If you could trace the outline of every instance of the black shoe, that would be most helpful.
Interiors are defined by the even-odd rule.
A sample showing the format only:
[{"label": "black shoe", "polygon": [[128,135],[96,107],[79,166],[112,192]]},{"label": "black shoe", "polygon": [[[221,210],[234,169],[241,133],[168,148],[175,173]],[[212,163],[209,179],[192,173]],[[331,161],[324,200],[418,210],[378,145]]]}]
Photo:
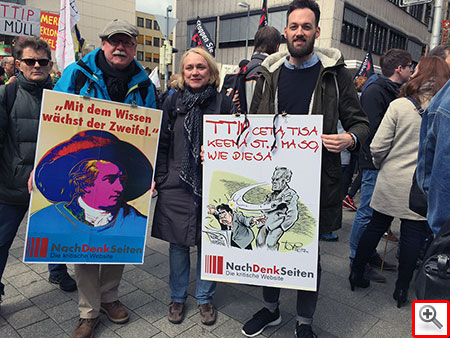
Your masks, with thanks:
[{"label": "black shoe", "polygon": [[355,287],[357,287],[366,288],[370,286],[370,280],[365,278],[363,275],[357,272],[352,270],[352,271],[349,277],[350,287],[351,285],[351,290],[354,291]]},{"label": "black shoe", "polygon": [[296,338],[317,338],[317,336],[313,331],[311,325],[303,324],[300,325],[296,324],[295,335]]},{"label": "black shoe", "polygon": [[72,279],[68,273],[58,275],[54,276],[50,275],[49,278],[49,282],[53,283],[54,284],[59,284],[60,289],[67,292],[76,291],[77,287],[75,280],[73,278]]},{"label": "black shoe", "polygon": [[[378,253],[376,255],[372,257],[369,260],[369,264],[373,267],[382,269],[381,268],[382,264],[382,260]],[[390,271],[396,271],[396,265],[388,262],[386,261],[384,261],[383,268],[383,270]]]},{"label": "black shoe", "polygon": [[248,337],[253,337],[259,335],[266,327],[279,325],[281,322],[281,318],[280,313],[278,307],[274,313],[273,313],[266,308],[264,308],[254,314],[252,319],[251,319],[245,323],[242,329],[242,333]]},{"label": "black shoe", "polygon": [[407,300],[407,296],[408,290],[396,288],[393,294],[393,298],[397,301],[397,308],[401,308],[401,306],[405,304]]},{"label": "black shoe", "polygon": [[386,278],[382,275],[380,274],[368,264],[367,264],[364,271],[364,278],[374,282],[380,283],[384,283],[386,282]]}]

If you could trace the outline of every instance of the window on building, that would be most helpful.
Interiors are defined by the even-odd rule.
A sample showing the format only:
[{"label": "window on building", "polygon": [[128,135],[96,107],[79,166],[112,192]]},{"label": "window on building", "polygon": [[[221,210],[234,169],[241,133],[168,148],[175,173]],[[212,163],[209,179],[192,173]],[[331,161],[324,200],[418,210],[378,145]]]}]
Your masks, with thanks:
[{"label": "window on building", "polygon": [[369,45],[371,50],[375,54],[381,55],[385,53],[387,45],[388,29],[387,27],[371,19],[366,20],[368,23],[366,31],[366,36],[364,45],[364,49],[368,51]]},{"label": "window on building", "polygon": [[[424,24],[428,26],[430,24],[432,9],[432,4],[426,4],[425,11],[424,20]],[[449,7],[450,9],[450,6]]]},{"label": "window on building", "polygon": [[138,51],[137,54],[137,60],[139,61],[143,61],[143,57],[144,53],[142,51]]},{"label": "window on building", "polygon": [[152,62],[152,53],[146,52],[145,55],[145,61],[148,62]]},{"label": "window on building", "polygon": [[423,4],[419,5],[409,6],[409,14],[418,20],[422,22],[423,18],[424,6]]},{"label": "window on building", "polygon": [[155,63],[159,63],[159,54],[155,53],[153,55],[153,62]]},{"label": "window on building", "polygon": [[154,26],[153,26],[155,30],[158,30],[159,32],[160,28],[160,27],[157,21],[155,19],[154,24]]},{"label": "window on building", "polygon": [[137,26],[140,27],[144,27],[144,18],[138,17],[137,18]]},{"label": "window on building", "polygon": [[394,32],[396,31],[391,30],[389,36],[389,38],[388,49],[395,48],[406,50],[407,41],[407,37],[400,33]]},{"label": "window on building", "polygon": [[144,42],[144,36],[142,35],[140,35],[136,37],[137,43],[139,44],[143,44]]},{"label": "window on building", "polygon": [[153,38],[153,46],[158,47],[160,47],[160,38],[154,37]]},{"label": "window on building", "polygon": [[411,54],[412,58],[413,61],[418,62],[420,59],[423,53],[424,47],[424,45],[418,42],[416,42],[412,40],[408,40],[406,50]]},{"label": "window on building", "polygon": [[366,26],[366,19],[365,15],[363,15],[351,9],[346,7],[344,10],[344,12],[341,35],[341,42],[357,47],[361,48],[362,47],[364,31]]},{"label": "window on building", "polygon": [[145,27],[148,29],[152,29],[152,20],[148,19],[145,19]]},{"label": "window on building", "polygon": [[146,36],[145,40],[145,44],[151,46],[152,44],[152,37],[150,36]]}]

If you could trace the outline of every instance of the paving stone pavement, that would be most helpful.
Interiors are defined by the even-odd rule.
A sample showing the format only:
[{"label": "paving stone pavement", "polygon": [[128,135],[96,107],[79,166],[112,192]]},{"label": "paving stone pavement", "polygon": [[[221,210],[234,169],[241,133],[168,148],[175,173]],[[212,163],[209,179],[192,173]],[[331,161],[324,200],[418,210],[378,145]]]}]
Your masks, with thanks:
[{"label": "paving stone pavement", "polygon": [[[196,256],[194,248],[191,256],[192,266],[186,317],[182,324],[176,325],[169,323],[166,316],[170,299],[168,280],[168,243],[148,237],[144,265],[126,265],[119,292],[121,300],[130,310],[130,321],[124,325],[112,324],[103,314],[95,335],[99,338],[166,337],[244,337],[241,332],[242,324],[263,306],[261,287],[222,283],[218,284],[215,302],[218,312],[217,323],[212,326],[202,326],[194,297]],[[320,242],[321,258],[323,272],[318,303],[313,325],[314,330],[319,338],[396,338],[411,337],[411,302],[398,310],[392,296],[397,272],[383,272],[387,279],[385,284],[372,283],[371,287],[351,292],[347,278],[349,273],[349,238],[354,212],[343,210],[343,228],[336,232],[339,236],[339,242]],[[23,264],[22,259],[26,226],[24,219],[13,244],[3,278],[6,288],[0,310],[0,338],[13,337],[34,338],[71,337],[78,318],[77,301],[77,292],[65,293],[55,285],[48,282],[47,266],[42,264]],[[283,320],[279,326],[266,329],[260,337],[293,337],[296,311],[296,295],[294,290],[281,290],[280,307]],[[387,260],[394,262],[397,243],[387,242]],[[399,234],[399,222],[393,224],[394,233]],[[379,252],[383,252],[385,244],[384,239],[379,246]],[[69,265],[70,272],[73,276],[73,266]],[[413,295],[410,291],[410,302]]]}]

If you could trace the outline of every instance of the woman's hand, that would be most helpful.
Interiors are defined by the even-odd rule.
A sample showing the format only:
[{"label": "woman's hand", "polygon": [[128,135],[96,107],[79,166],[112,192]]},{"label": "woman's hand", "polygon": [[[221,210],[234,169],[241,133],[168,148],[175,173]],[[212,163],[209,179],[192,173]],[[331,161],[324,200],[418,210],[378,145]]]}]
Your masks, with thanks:
[{"label": "woman's hand", "polygon": [[201,145],[201,153],[200,151],[201,164],[203,164],[204,160],[204,147],[205,146]]},{"label": "woman's hand", "polygon": [[29,193],[30,195],[33,189],[33,182],[34,170],[31,171],[27,184]]}]

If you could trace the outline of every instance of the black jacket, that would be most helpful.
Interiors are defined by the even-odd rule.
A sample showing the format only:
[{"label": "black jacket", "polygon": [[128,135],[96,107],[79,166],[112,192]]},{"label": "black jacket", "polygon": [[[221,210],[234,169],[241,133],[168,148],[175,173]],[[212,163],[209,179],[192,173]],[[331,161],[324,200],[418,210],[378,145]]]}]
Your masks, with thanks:
[{"label": "black jacket", "polygon": [[46,80],[39,83],[26,80],[24,76],[20,73],[17,79],[18,89],[15,100],[10,113],[7,110],[5,105],[6,87],[10,85],[0,87],[0,203],[18,205],[26,205],[29,201],[29,195],[27,187],[27,182],[34,163],[35,154],[43,89],[51,89],[53,85],[50,76]]},{"label": "black jacket", "polygon": [[365,112],[367,113],[369,121],[370,133],[369,138],[362,145],[359,158],[359,165],[361,169],[375,170],[376,169],[373,164],[370,149],[370,144],[391,101],[397,98],[401,84],[392,82],[392,81],[385,77],[380,77],[365,89],[361,96],[361,104]]},{"label": "black jacket", "polygon": [[[369,133],[367,117],[360,104],[351,76],[345,67],[343,56],[337,49],[327,49],[315,48],[315,52],[323,65],[319,74],[310,107],[310,113],[323,115],[323,134],[337,134],[337,125],[339,119],[346,130],[354,134],[358,141],[357,146],[354,151],[358,150],[360,143],[365,141]],[[342,202],[341,185],[342,175],[340,154],[330,152],[323,146],[322,153],[322,162],[319,228],[320,234],[340,229],[342,220]],[[278,82],[280,71],[288,52],[278,52],[267,57],[259,69],[261,76],[257,82],[250,110],[251,114],[259,113],[268,114],[277,113],[278,105]]]},{"label": "black jacket", "polygon": [[[200,243],[201,227],[200,209],[195,207],[192,195],[181,185],[179,176],[184,150],[185,139],[184,132],[184,120],[187,115],[182,101],[183,91],[178,91],[167,98],[163,105],[163,116],[160,135],[155,176],[156,187],[158,195],[152,227],[152,236],[178,245],[193,246]],[[217,93],[217,95],[204,103],[201,107],[202,114],[229,114],[235,110],[230,98]]]}]

